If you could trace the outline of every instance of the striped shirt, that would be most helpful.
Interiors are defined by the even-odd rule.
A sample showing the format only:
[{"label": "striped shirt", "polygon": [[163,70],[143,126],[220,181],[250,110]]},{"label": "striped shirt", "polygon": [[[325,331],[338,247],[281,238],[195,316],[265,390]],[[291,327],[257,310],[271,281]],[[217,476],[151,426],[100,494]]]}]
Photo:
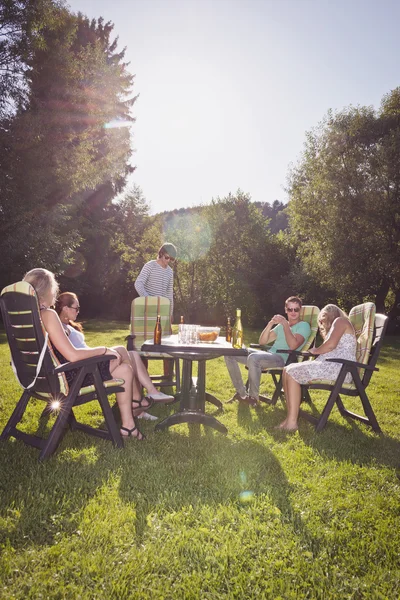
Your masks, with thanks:
[{"label": "striped shirt", "polygon": [[157,260],[151,260],[144,265],[138,277],[135,282],[135,288],[139,295],[140,296],[160,296],[168,298],[170,300],[171,308],[171,317],[173,313],[173,270],[168,266],[164,268],[158,264]]}]

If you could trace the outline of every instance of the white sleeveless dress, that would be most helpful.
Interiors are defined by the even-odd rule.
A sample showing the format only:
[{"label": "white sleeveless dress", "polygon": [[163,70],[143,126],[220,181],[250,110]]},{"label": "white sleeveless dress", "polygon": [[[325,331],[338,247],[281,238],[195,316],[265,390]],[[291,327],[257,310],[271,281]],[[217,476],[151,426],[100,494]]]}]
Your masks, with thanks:
[{"label": "white sleeveless dress", "polygon": [[[329,352],[318,356],[315,360],[309,361],[307,360],[301,363],[294,363],[287,366],[285,371],[290,375],[300,384],[307,384],[314,380],[318,379],[331,380],[335,381],[339,374],[341,368],[341,364],[326,362],[331,358],[341,358],[356,361],[356,337],[350,333],[344,333],[340,339],[336,348]],[[345,383],[352,383],[352,378],[349,372],[345,379]]]}]

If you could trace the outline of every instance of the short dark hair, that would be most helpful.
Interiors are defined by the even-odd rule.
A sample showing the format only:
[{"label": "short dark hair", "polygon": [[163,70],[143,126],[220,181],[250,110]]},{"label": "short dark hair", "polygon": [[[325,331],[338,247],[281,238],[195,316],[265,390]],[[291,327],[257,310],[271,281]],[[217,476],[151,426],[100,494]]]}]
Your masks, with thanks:
[{"label": "short dark hair", "polygon": [[297,303],[300,307],[301,309],[302,305],[302,300],[297,296],[290,296],[285,302],[285,308],[287,307],[288,303],[292,302],[293,303]]}]

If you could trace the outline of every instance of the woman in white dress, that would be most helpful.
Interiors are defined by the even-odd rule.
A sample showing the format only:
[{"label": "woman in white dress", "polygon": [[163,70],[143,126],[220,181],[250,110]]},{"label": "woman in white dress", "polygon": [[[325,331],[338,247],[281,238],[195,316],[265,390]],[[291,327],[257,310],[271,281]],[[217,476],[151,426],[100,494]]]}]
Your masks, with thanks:
[{"label": "woman in white dress", "polygon": [[[127,351],[124,346],[116,346],[111,349],[119,354],[121,358],[121,362],[129,364],[132,368],[133,374],[132,388],[133,392],[132,407],[134,411],[138,411],[140,408],[144,409],[149,407],[150,403],[141,398],[141,386],[145,387],[147,391],[147,396],[151,401],[164,403],[173,401],[174,397],[158,391],[155,387],[138,353],[134,351]],[[87,348],[81,323],[75,322],[80,310],[78,297],[75,293],[69,292],[63,292],[57,298],[55,309],[70,341],[75,348]],[[137,416],[152,420],[153,416],[143,411]]]},{"label": "woman in white dress", "polygon": [[[284,368],[283,375],[283,383],[287,407],[287,417],[278,427],[287,431],[296,431],[298,427],[298,416],[301,399],[301,384],[307,384],[318,379],[336,380],[341,368],[339,363],[326,362],[331,358],[341,358],[356,361],[356,338],[354,329],[346,314],[340,308],[333,304],[329,304],[322,309],[318,318],[320,331],[324,341],[322,345],[317,348],[311,348],[308,352],[318,357],[314,360],[291,364]],[[345,383],[351,382],[351,375],[347,373]]]}]

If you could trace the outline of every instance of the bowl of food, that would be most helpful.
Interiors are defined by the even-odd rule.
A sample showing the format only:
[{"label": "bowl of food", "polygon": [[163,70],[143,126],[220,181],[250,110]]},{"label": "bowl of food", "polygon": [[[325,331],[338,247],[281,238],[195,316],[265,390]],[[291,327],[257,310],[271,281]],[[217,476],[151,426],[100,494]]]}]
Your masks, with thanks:
[{"label": "bowl of food", "polygon": [[213,327],[206,327],[200,326],[198,330],[198,338],[200,343],[212,343],[216,341],[219,335],[220,331],[220,327],[215,326]]}]

